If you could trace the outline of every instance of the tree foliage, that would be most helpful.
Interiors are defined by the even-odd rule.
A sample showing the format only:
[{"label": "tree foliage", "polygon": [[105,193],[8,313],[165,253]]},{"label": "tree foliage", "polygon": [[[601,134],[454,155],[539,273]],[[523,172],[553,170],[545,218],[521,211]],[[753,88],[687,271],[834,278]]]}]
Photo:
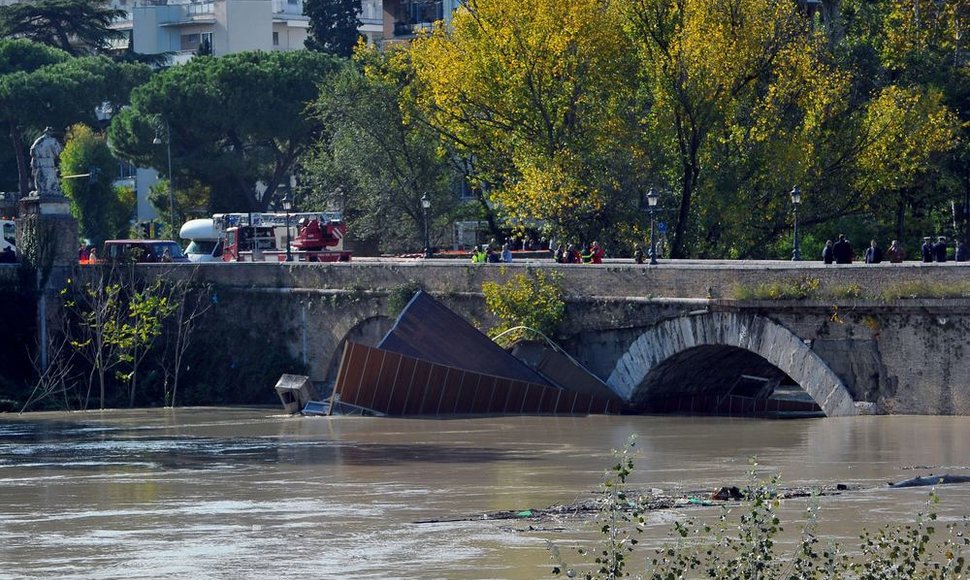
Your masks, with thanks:
[{"label": "tree foliage", "polygon": [[543,219],[556,230],[596,235],[604,226],[616,224],[636,210],[637,193],[643,188],[637,177],[642,167],[642,149],[637,141],[635,103],[637,71],[614,4],[590,0],[559,2],[550,0],[528,3],[505,0],[471,0],[455,14],[452,30],[440,26],[430,36],[416,41],[410,54],[414,70],[416,100],[431,124],[463,157],[474,160],[473,185],[486,190],[490,201],[513,223],[530,224]]},{"label": "tree foliage", "polygon": [[273,200],[280,185],[286,183],[295,162],[311,142],[319,136],[322,126],[307,115],[305,109],[318,95],[318,86],[343,65],[342,61],[328,55],[308,51],[239,53],[220,57],[198,57],[185,64],[163,71],[132,93],[132,104],[112,119],[108,137],[116,155],[139,166],[154,167],[164,174],[168,172],[167,146],[171,148],[172,167],[177,185],[197,180],[211,190],[209,212],[265,210]]},{"label": "tree foliage", "polygon": [[[312,179],[309,203],[324,208],[342,207],[352,235],[359,240],[371,240],[377,243],[382,251],[399,252],[423,246],[423,232],[428,225],[432,246],[439,245],[436,233],[452,216],[456,201],[452,186],[456,180],[431,131],[415,117],[402,92],[407,88],[397,60],[363,48],[355,57],[358,66],[349,67],[336,76],[329,90],[322,93],[312,109],[319,124],[330,129],[304,165],[305,173]],[[427,195],[433,209],[427,216],[433,223],[426,224],[421,199]]]},{"label": "tree foliage", "polygon": [[113,8],[105,0],[37,0],[26,2],[16,2],[0,7],[0,38],[22,38],[60,49],[73,56],[93,55],[110,49],[110,40],[123,38],[123,33],[110,27],[116,21],[127,16],[126,10]]},{"label": "tree foliage", "polygon": [[[793,213],[787,193],[797,184],[804,193],[799,224],[810,232],[840,219],[853,220],[861,230],[893,222],[901,236],[908,216],[939,214],[948,198],[970,190],[965,133],[970,102],[967,68],[960,44],[960,23],[967,20],[967,3],[834,0],[824,3],[820,16],[811,17],[799,3],[768,0],[636,0],[517,4],[508,0],[473,0],[455,14],[453,29],[442,27],[416,42],[409,56],[414,71],[410,94],[443,141],[474,163],[471,180],[486,190],[494,209],[510,221],[543,220],[570,237],[631,240],[643,234],[643,214],[636,211],[651,186],[661,191],[661,220],[669,225],[672,257],[778,257],[790,237]],[[903,138],[899,160],[887,155]]]},{"label": "tree foliage", "polygon": [[117,164],[109,149],[104,135],[94,133],[88,126],[78,124],[72,127],[68,133],[66,142],[60,158],[60,168],[62,176],[90,173],[88,177],[62,179],[62,189],[71,202],[72,214],[78,219],[81,237],[86,238],[99,249],[106,239],[126,237],[129,219],[134,210],[135,200],[132,190],[113,186],[113,182]]},{"label": "tree foliage", "polygon": [[0,40],[0,122],[10,139],[10,145],[16,155],[21,195],[29,194],[29,175],[27,149],[34,136],[47,127],[64,128],[79,122],[94,125],[97,121],[94,108],[107,101],[117,108],[126,103],[132,88],[146,80],[151,70],[144,65],[114,62],[104,57],[72,57],[63,51],[26,40],[13,40]]},{"label": "tree foliage", "polygon": [[350,57],[360,38],[358,30],[360,23],[358,16],[361,11],[361,0],[304,0],[304,13],[309,19],[309,35],[305,42],[306,48],[331,54],[342,57]]}]

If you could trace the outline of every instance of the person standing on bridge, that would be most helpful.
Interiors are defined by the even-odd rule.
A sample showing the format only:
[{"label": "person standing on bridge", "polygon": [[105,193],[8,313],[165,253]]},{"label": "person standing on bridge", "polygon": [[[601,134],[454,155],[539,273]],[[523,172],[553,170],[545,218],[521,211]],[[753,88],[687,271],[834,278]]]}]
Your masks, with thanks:
[{"label": "person standing on bridge", "polygon": [[943,236],[939,236],[938,241],[934,244],[933,249],[934,258],[936,262],[943,263],[947,261],[947,247],[946,238]]},{"label": "person standing on bridge", "polygon": [[933,245],[931,241],[931,237],[927,236],[922,239],[924,240],[921,249],[922,262],[929,263],[933,261]]},{"label": "person standing on bridge", "polygon": [[871,240],[870,245],[865,254],[865,263],[870,264],[877,264],[881,262],[883,258],[883,253],[876,240]]},{"label": "person standing on bridge", "polygon": [[836,264],[851,264],[853,259],[853,253],[850,242],[846,238],[844,234],[839,234],[837,242],[833,246],[833,253]]},{"label": "person standing on bridge", "polygon": [[834,256],[833,243],[831,240],[827,240],[823,249],[822,254],[823,264],[832,264],[834,261]]},{"label": "person standing on bridge", "polygon": [[893,240],[890,246],[887,251],[887,255],[891,263],[901,263],[905,258],[905,252],[901,246],[899,245],[897,240]]},{"label": "person standing on bridge", "polygon": [[966,245],[963,241],[958,241],[956,246],[955,255],[955,261],[960,262],[965,262],[970,261],[970,250],[969,252]]}]

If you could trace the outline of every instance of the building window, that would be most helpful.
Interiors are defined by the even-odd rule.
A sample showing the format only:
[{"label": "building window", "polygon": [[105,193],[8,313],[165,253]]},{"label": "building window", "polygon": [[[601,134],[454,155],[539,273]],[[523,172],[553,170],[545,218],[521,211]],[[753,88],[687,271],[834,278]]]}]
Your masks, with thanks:
[{"label": "building window", "polygon": [[121,162],[119,165],[119,170],[118,174],[117,179],[122,180],[132,180],[136,178],[136,174],[137,170],[135,166],[129,163],[125,162]]},{"label": "building window", "polygon": [[193,34],[182,34],[180,40],[180,51],[193,51],[197,50],[201,42],[201,35],[197,33]]},{"label": "building window", "polygon": [[272,34],[272,42],[273,46],[279,46],[279,32],[274,31]]}]

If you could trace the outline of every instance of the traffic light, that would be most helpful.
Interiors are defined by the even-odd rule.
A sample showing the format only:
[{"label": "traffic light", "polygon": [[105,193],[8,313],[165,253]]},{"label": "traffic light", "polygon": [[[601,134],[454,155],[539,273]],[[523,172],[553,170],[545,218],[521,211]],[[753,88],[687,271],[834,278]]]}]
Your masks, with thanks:
[{"label": "traffic light", "polygon": [[99,178],[101,172],[101,168],[93,166],[89,168],[89,174],[88,176],[89,184],[96,184]]}]

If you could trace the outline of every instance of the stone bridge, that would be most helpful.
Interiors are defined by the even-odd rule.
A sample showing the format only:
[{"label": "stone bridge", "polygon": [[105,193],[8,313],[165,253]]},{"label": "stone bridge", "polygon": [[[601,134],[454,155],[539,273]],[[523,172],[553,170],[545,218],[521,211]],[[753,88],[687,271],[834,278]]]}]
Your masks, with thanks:
[{"label": "stone bridge", "polygon": [[[392,324],[396,312],[419,286],[483,329],[495,322],[485,309],[481,286],[485,280],[501,281],[534,268],[559,273],[567,299],[567,316],[555,340],[625,399],[635,405],[659,398],[691,394],[718,394],[749,378],[802,387],[828,415],[853,415],[861,412],[970,415],[970,264],[896,264],[833,266],[779,262],[669,262],[653,267],[618,262],[601,265],[559,265],[544,261],[479,266],[448,260],[415,261],[361,260],[346,264],[217,264],[168,267],[145,266],[147,274],[193,278],[213,284],[219,297],[218,315],[210,323],[245,320],[258,336],[282,340],[305,365],[313,381],[332,381],[345,340],[375,344]],[[782,298],[793,289],[804,289],[808,298]]]},{"label": "stone bridge", "polygon": [[[784,262],[666,262],[652,268],[619,261],[600,265],[557,265],[548,260],[498,265],[476,265],[450,260],[361,260],[340,264],[277,263],[138,265],[144,275],[211,282],[219,300],[205,320],[227,334],[227,359],[234,340],[281,341],[315,381],[332,381],[342,348],[347,339],[374,345],[392,324],[397,312],[418,287],[424,289],[483,330],[496,322],[485,308],[481,290],[483,281],[501,281],[536,268],[559,274],[566,297],[567,315],[554,340],[632,405],[648,407],[651,401],[669,397],[722,394],[753,378],[766,383],[801,386],[828,415],[851,415],[859,412],[970,415],[970,264],[894,264],[834,266]],[[0,281],[16,277],[17,266],[0,265]],[[794,291],[807,297],[784,298]]]}]

